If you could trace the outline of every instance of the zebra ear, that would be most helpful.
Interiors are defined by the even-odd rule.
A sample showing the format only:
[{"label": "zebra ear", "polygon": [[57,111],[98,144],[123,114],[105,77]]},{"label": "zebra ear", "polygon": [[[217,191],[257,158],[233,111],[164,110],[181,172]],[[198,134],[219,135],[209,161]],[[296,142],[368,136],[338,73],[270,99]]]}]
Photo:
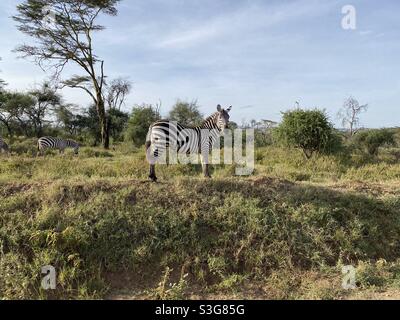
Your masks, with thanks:
[{"label": "zebra ear", "polygon": [[217,106],[217,110],[218,112],[222,112],[222,108],[221,105],[218,104]]},{"label": "zebra ear", "polygon": [[231,111],[232,107],[231,105],[226,111],[229,113]]}]

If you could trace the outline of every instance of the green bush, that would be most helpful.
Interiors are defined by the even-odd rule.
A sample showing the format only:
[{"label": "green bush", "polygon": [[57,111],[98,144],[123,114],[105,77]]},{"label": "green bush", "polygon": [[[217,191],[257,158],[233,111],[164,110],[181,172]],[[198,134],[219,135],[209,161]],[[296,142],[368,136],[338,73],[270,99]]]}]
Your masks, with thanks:
[{"label": "green bush", "polygon": [[354,136],[353,142],[355,146],[364,152],[371,156],[377,156],[380,148],[386,146],[391,146],[395,145],[395,131],[388,129],[377,129],[375,130],[369,130],[360,132]]},{"label": "green bush", "polygon": [[308,159],[315,153],[331,153],[339,150],[342,144],[341,138],[334,132],[333,125],[328,120],[327,116],[323,111],[315,109],[316,110],[299,110],[289,111],[283,114],[283,120],[279,127],[274,132],[275,136],[279,142],[291,147],[300,148]]},{"label": "green bush", "polygon": [[264,147],[268,146],[273,145],[274,141],[273,137],[272,132],[271,130],[263,130],[257,129],[259,130],[255,130],[255,146],[258,147]]},{"label": "green bush", "polygon": [[128,125],[125,131],[125,142],[132,142],[136,146],[140,146],[144,145],[146,138],[150,125],[160,119],[159,111],[151,105],[135,106],[128,122]]},{"label": "green bush", "polygon": [[22,139],[16,138],[12,141],[10,141],[10,148],[11,152],[19,155],[34,156],[37,154],[37,139],[33,138],[26,138]]}]

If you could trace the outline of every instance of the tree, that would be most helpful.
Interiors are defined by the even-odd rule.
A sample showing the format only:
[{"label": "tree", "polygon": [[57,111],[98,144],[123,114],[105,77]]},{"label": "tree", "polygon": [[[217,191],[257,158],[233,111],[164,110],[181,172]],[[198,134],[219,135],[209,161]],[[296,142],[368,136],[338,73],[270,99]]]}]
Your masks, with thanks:
[{"label": "tree", "polygon": [[127,125],[127,123],[129,119],[129,114],[120,110],[116,109],[111,109],[109,112],[109,116],[111,125],[109,126],[110,128],[110,137],[112,137],[113,141],[119,141],[123,140],[123,133]]},{"label": "tree", "polygon": [[122,139],[122,133],[125,128],[125,125],[129,118],[128,113],[121,111],[121,107],[124,105],[126,97],[130,92],[131,88],[131,84],[128,80],[121,78],[117,78],[110,82],[106,89],[106,96],[108,119],[108,123],[107,127],[109,131],[109,135],[113,138],[114,141],[118,141]]},{"label": "tree", "polygon": [[101,132],[98,125],[98,120],[96,106],[92,105],[82,114],[77,114],[75,117],[74,122],[77,128],[77,132],[81,135],[87,136],[91,138],[91,144],[96,147],[101,141]]},{"label": "tree", "polygon": [[27,93],[15,92],[4,92],[0,94],[0,121],[7,129],[9,135],[13,135],[13,132],[20,132],[27,136],[35,135],[37,137],[42,136],[45,125],[51,122],[49,116],[61,102],[61,96],[56,93],[55,89],[51,88],[47,82],[45,82],[38,88],[36,88]]},{"label": "tree", "polygon": [[18,14],[12,18],[18,23],[18,29],[35,40],[35,45],[21,45],[14,50],[26,58],[33,57],[38,65],[42,68],[49,68],[54,70],[56,78],[60,75],[66,65],[71,62],[78,66],[84,71],[84,75],[76,75],[67,80],[63,81],[63,86],[82,89],[91,97],[96,108],[100,126],[102,144],[105,149],[109,148],[109,132],[103,92],[105,82],[104,61],[95,56],[92,39],[94,33],[105,28],[95,22],[101,14],[113,16],[117,14],[116,4],[121,0],[26,0],[17,6]]},{"label": "tree", "polygon": [[187,102],[182,101],[178,100],[171,110],[169,114],[169,118],[182,124],[188,126],[195,126],[201,124],[203,121],[203,116],[199,110],[199,106],[197,105],[197,101]]},{"label": "tree", "polygon": [[340,141],[335,134],[333,126],[329,121],[325,113],[319,110],[304,110],[298,109],[283,113],[283,121],[274,132],[278,140],[289,146],[302,149],[306,157],[309,158],[315,153],[320,153],[332,151],[337,148]]},{"label": "tree", "polygon": [[11,118],[5,107],[6,102],[7,104],[8,94],[0,88],[0,122],[6,127],[9,134],[11,134],[10,124]]},{"label": "tree", "polygon": [[77,135],[78,131],[78,125],[77,116],[72,111],[72,109],[76,108],[76,106],[72,104],[62,104],[55,108],[56,123],[57,121],[56,126],[61,128],[67,133],[72,136],[73,135]]},{"label": "tree", "polygon": [[134,107],[125,132],[125,140],[133,142],[137,146],[142,146],[145,142],[148,131],[151,124],[159,120],[160,120],[160,116],[159,109],[149,105],[144,104],[144,105]]},{"label": "tree", "polygon": [[46,122],[45,118],[51,113],[49,112],[54,112],[61,102],[61,96],[57,94],[55,89],[51,88],[48,82],[44,82],[40,87],[29,92],[29,95],[34,99],[34,103],[30,106],[26,106],[23,112],[28,118],[33,131],[34,135],[39,138],[43,135],[43,129]]},{"label": "tree", "polygon": [[338,116],[342,121],[342,125],[349,128],[349,132],[350,138],[358,131],[357,128],[359,126],[360,120],[359,116],[363,112],[367,111],[368,107],[368,104],[360,105],[358,101],[354,97],[349,97],[344,103],[343,108],[338,112]]},{"label": "tree", "polygon": [[33,97],[28,94],[17,92],[13,93],[8,92],[3,95],[3,99],[0,103],[0,120],[7,129],[9,135],[12,135],[14,131],[19,131],[26,136],[30,136],[30,128],[27,117],[25,111],[35,105],[35,101]]},{"label": "tree", "polygon": [[380,148],[386,145],[395,145],[396,141],[395,140],[395,131],[388,129],[376,129],[374,130],[368,130],[362,131],[358,133],[354,136],[354,142],[356,146],[357,146],[371,156],[377,156]]},{"label": "tree", "polygon": [[117,110],[121,110],[122,105],[124,105],[126,97],[130,92],[131,90],[131,83],[127,80],[122,78],[118,78],[113,80],[112,80],[108,86],[107,84],[106,102],[107,100],[108,108],[110,111],[112,109]]}]

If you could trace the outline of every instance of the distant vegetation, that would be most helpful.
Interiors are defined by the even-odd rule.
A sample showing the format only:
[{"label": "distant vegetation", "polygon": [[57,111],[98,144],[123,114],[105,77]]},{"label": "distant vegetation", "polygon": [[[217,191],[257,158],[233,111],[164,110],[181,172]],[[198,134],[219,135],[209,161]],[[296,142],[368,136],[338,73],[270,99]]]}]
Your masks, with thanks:
[{"label": "distant vegetation", "polygon": [[383,129],[379,130],[365,130],[357,134],[354,139],[354,142],[357,147],[371,156],[376,156],[378,153],[380,148],[385,146],[387,147],[396,145],[395,137],[396,131],[389,129]]}]

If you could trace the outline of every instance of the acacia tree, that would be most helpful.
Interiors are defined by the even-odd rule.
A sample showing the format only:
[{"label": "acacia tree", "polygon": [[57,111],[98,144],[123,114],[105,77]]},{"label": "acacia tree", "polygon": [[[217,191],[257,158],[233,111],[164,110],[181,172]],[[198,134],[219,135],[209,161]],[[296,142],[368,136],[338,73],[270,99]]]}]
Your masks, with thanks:
[{"label": "acacia tree", "polygon": [[78,134],[77,133],[77,121],[76,116],[72,111],[73,109],[77,109],[78,107],[72,104],[61,104],[55,108],[56,124],[57,128],[61,127],[64,131],[70,135]]},{"label": "acacia tree", "polygon": [[127,80],[122,78],[118,78],[113,80],[108,84],[106,86],[106,93],[105,93],[107,109],[108,117],[107,116],[108,123],[107,127],[108,131],[108,135],[112,137],[114,141],[123,139],[121,135],[124,128],[129,118],[129,115],[121,110],[122,106],[125,104],[126,96],[130,93],[131,89],[131,83]]},{"label": "acacia tree", "polygon": [[6,91],[0,104],[0,122],[7,128],[9,136],[15,131],[20,131],[27,136],[31,135],[30,134],[30,128],[26,114],[26,110],[30,108],[35,105],[35,101],[33,97],[28,94],[17,92],[13,93],[7,92]]},{"label": "acacia tree", "polygon": [[106,94],[106,98],[108,109],[110,110],[112,109],[120,111],[125,102],[126,96],[130,93],[131,89],[131,83],[127,80],[122,78],[118,78],[113,80],[107,85]]},{"label": "acacia tree", "polygon": [[125,140],[131,142],[136,146],[144,145],[146,138],[150,125],[157,121],[161,119],[160,112],[160,105],[155,106],[147,104],[134,106],[125,132]]},{"label": "acacia tree", "polygon": [[40,87],[33,90],[28,93],[33,99],[34,103],[30,106],[25,108],[24,112],[27,117],[30,124],[32,128],[33,132],[38,138],[42,136],[44,127],[44,125],[49,122],[45,120],[50,111],[55,112],[57,107],[61,104],[61,96],[56,93],[55,89],[51,88],[48,82],[44,82]]},{"label": "acacia tree", "polygon": [[35,62],[43,69],[52,69],[56,78],[60,75],[67,64],[73,63],[81,68],[84,73],[83,75],[76,75],[62,82],[64,86],[82,89],[93,99],[99,119],[102,143],[104,148],[109,148],[109,134],[107,116],[103,91],[105,85],[104,62],[94,52],[92,37],[95,32],[103,30],[105,27],[95,22],[101,14],[115,16],[117,12],[116,5],[121,0],[26,0],[17,6],[18,14],[12,18],[18,23],[17,27],[20,31],[36,40],[33,45],[21,45],[14,50],[26,58],[34,58]]},{"label": "acacia tree", "polygon": [[200,125],[203,121],[203,116],[199,110],[199,107],[196,100],[191,102],[187,102],[178,100],[171,110],[169,114],[169,118],[180,123],[184,125]]},{"label": "acacia tree", "polygon": [[363,112],[367,111],[368,107],[368,104],[360,105],[358,101],[354,97],[349,97],[344,103],[343,108],[339,111],[338,116],[342,121],[342,125],[349,128],[349,132],[350,138],[358,131],[357,128],[359,126],[360,120],[359,116]]}]

